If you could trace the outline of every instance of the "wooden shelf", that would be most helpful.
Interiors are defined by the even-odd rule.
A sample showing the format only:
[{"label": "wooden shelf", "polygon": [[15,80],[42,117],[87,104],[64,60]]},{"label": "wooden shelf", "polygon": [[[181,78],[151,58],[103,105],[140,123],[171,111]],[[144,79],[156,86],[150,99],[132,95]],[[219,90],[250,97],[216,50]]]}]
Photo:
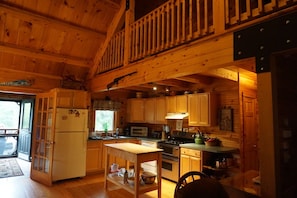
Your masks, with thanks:
[{"label": "wooden shelf", "polygon": [[[112,173],[108,175],[107,180],[117,185],[133,194],[135,194],[135,186],[134,184],[124,183],[123,178],[123,177],[117,175],[117,174]],[[138,180],[139,184],[139,192],[140,194],[155,190],[159,189],[158,188],[158,184],[156,182],[152,184],[144,184],[140,179]]]}]

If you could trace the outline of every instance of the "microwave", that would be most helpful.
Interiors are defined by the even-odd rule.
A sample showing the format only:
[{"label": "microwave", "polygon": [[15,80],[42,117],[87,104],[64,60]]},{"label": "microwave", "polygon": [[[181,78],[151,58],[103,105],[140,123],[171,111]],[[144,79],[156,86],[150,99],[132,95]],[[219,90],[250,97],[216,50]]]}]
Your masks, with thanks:
[{"label": "microwave", "polygon": [[148,135],[148,127],[147,127],[131,126],[130,132],[130,136],[135,137],[147,137]]}]

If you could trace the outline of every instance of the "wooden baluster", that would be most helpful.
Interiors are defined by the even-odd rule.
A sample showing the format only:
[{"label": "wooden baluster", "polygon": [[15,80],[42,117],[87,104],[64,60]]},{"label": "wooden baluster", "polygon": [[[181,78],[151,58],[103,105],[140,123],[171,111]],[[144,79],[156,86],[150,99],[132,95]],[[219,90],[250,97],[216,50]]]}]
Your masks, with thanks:
[{"label": "wooden baluster", "polygon": [[173,2],[171,5],[171,39],[170,46],[173,46],[174,45],[175,37],[175,5]]},{"label": "wooden baluster", "polygon": [[189,20],[188,18],[189,24],[189,31],[187,40],[189,40],[193,38],[193,4],[192,0],[189,0],[189,6],[188,10],[189,14]]}]

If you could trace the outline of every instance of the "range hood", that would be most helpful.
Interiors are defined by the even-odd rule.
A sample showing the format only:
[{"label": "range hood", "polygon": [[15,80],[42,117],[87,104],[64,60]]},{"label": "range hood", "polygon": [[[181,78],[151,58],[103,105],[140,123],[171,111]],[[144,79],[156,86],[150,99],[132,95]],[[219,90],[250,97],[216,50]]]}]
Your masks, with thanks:
[{"label": "range hood", "polygon": [[179,120],[182,119],[186,119],[187,118],[189,114],[187,113],[167,113],[167,116],[166,114],[165,119],[175,119]]}]

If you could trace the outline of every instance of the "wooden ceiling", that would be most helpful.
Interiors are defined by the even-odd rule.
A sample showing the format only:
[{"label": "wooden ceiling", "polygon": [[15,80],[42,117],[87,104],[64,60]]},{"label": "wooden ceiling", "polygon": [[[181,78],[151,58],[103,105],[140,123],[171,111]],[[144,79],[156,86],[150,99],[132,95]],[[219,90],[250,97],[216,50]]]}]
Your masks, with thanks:
[{"label": "wooden ceiling", "polygon": [[[125,0],[89,0],[87,1],[77,0],[5,0],[0,2],[0,91],[5,92],[14,92],[32,94],[43,92],[55,87],[76,86],[73,88],[83,88],[85,80],[92,68],[98,64],[96,58],[107,37],[110,25],[113,21],[125,8]],[[136,92],[137,91],[150,91],[152,87],[157,85],[160,89],[164,90],[168,88],[172,91],[184,91],[200,83],[207,85],[212,82],[214,78],[220,77],[232,80],[237,80],[237,71],[220,69],[203,74],[195,74],[188,76],[140,85],[136,87],[130,87],[125,90]]]},{"label": "wooden ceiling", "polygon": [[[113,18],[121,7],[121,0],[90,0],[86,1],[78,0],[31,0],[27,1],[19,0],[5,0],[0,2],[0,83],[4,84],[10,82],[21,80],[31,80],[32,85],[28,88],[28,92],[40,92],[53,87],[59,87],[63,79],[67,81],[83,82],[94,63],[94,58],[105,40],[109,26],[112,22]],[[17,90],[17,87],[8,87],[2,86],[1,90]]]}]

